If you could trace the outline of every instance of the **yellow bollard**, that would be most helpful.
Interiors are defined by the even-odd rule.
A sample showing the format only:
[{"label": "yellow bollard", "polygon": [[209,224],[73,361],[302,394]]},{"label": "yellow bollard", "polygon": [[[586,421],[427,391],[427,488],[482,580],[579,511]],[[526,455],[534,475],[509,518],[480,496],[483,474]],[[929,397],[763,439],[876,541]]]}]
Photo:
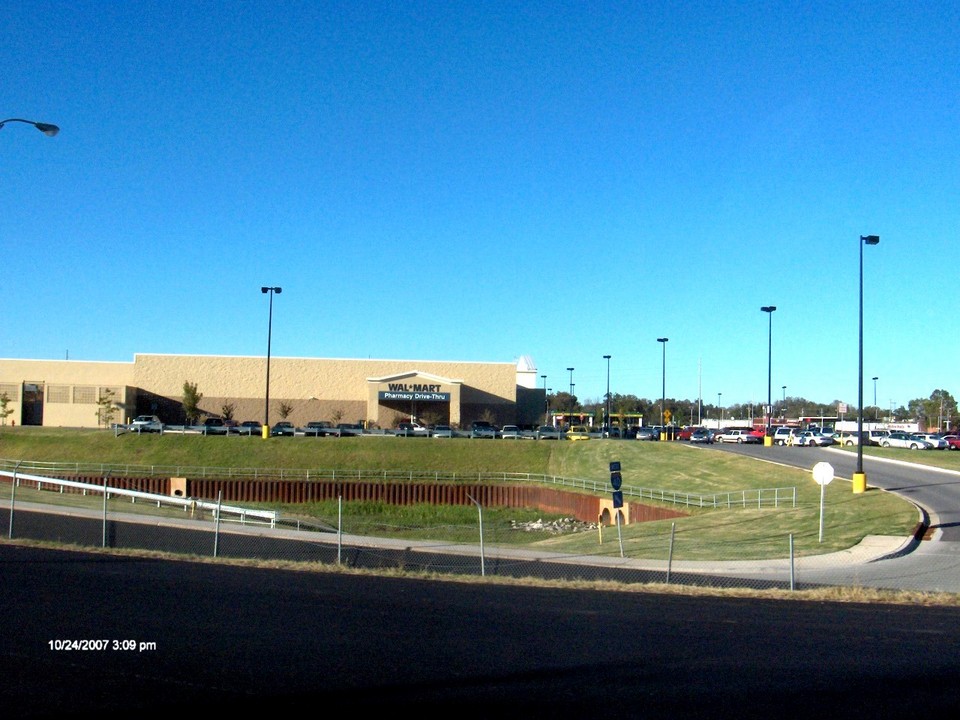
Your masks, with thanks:
[{"label": "yellow bollard", "polygon": [[262,438],[264,439],[268,439],[269,437],[269,426],[267,425],[263,425],[262,428]]},{"label": "yellow bollard", "polygon": [[854,494],[864,493],[866,489],[866,473],[858,473],[854,472],[852,476],[852,490]]}]

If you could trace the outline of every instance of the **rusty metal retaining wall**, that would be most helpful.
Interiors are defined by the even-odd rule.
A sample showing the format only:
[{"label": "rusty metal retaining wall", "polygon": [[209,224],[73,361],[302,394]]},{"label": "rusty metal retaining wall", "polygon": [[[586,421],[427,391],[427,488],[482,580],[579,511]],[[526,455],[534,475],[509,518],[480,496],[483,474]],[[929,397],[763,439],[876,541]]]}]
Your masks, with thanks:
[{"label": "rusty metal retaining wall", "polygon": [[[221,491],[224,503],[278,503],[295,504],[337,499],[341,495],[346,502],[368,501],[402,505],[422,504],[455,505],[472,505],[471,496],[484,507],[504,507],[535,508],[546,512],[568,515],[585,522],[596,522],[600,511],[599,497],[589,495],[533,486],[498,484],[464,484],[370,481],[354,480],[344,482],[276,479],[244,480],[199,478],[187,478],[187,496],[199,499],[216,500]],[[106,483],[112,487],[168,495],[172,493],[170,478],[107,476]],[[687,514],[676,510],[629,502],[631,523],[682,517]],[[104,476],[69,475],[66,479],[98,485],[104,485]]]}]

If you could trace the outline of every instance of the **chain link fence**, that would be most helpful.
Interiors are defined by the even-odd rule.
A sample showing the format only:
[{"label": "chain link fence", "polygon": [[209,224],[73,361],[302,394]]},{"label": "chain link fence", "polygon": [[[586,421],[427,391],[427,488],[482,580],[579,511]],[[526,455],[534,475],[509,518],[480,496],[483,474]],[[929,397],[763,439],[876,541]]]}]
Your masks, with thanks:
[{"label": "chain link fence", "polygon": [[[676,523],[656,522],[651,531],[625,533],[619,525],[605,526],[566,518],[552,522],[489,522],[490,511],[475,501],[476,522],[452,525],[431,525],[429,518],[418,524],[399,525],[342,512],[342,499],[335,514],[325,517],[286,517],[274,510],[125,489],[109,479],[122,468],[101,466],[102,483],[67,481],[42,472],[45,468],[19,466],[0,470],[0,517],[9,539],[29,539],[92,547],[156,551],[186,556],[309,563],[353,568],[425,573],[593,582],[677,584],[719,588],[806,589],[828,585],[857,584],[856,566],[896,551],[899,541],[871,542],[839,553],[802,555],[795,552],[793,534],[732,541],[689,530],[677,530]],[[797,502],[783,488],[767,497],[755,490],[706,498],[689,494],[672,499],[674,503],[710,507],[740,507],[745,514]],[[592,481],[554,480],[603,494],[608,489]],[[420,473],[418,478],[440,479],[441,473]],[[91,467],[70,469],[88,475]],[[338,478],[346,482],[350,474],[340,471]],[[176,468],[177,474],[187,474],[192,469]],[[157,473],[170,476],[169,467]]]}]

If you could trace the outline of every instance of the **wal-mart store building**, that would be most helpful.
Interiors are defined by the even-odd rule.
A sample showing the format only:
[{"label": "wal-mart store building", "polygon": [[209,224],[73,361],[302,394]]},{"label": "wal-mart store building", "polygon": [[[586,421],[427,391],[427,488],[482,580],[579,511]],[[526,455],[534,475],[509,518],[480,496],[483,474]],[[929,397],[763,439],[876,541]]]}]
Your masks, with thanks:
[{"label": "wal-mart store building", "polygon": [[[461,427],[481,418],[500,424],[536,425],[542,420],[545,404],[544,388],[536,388],[537,370],[529,355],[515,362],[467,362],[424,360],[332,359],[271,357],[269,369],[269,424],[281,419],[281,406],[289,410],[286,419],[298,426],[317,420],[332,420],[388,428],[410,416],[427,423],[446,423]],[[64,427],[97,427],[100,398],[110,397],[116,410],[113,421],[123,423],[140,414],[156,414],[166,424],[179,424],[186,420],[181,400],[185,383],[195,384],[202,397],[199,408],[207,416],[218,417],[231,405],[233,419],[264,422],[267,381],[266,357],[136,354],[132,362],[0,359],[0,394],[8,398],[6,424]]]}]

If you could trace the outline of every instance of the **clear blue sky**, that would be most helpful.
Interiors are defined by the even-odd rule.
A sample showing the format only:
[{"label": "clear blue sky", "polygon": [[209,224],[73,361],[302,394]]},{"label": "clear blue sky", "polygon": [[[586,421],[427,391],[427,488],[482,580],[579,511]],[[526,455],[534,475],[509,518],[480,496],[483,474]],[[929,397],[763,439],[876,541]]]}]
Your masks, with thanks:
[{"label": "clear blue sky", "polygon": [[131,361],[135,353],[265,355],[269,304],[261,285],[283,286],[273,305],[273,356],[510,362],[529,354],[553,390],[569,390],[569,366],[581,401],[601,398],[609,353],[612,392],[661,397],[661,337],[666,337],[666,395],[726,404],[766,401],[768,318],[759,307],[773,304],[773,397],[800,395],[816,402],[857,401],[858,237],[877,233],[881,244],[865,248],[865,404],[873,404],[873,375],[881,408],[957,387],[957,231],[960,226],[960,5],[955,2],[107,2],[35,3],[14,0],[5,5],[0,118],[23,117],[61,125],[54,139],[18,123],[0,129],[0,249],[2,253],[0,357]]}]

